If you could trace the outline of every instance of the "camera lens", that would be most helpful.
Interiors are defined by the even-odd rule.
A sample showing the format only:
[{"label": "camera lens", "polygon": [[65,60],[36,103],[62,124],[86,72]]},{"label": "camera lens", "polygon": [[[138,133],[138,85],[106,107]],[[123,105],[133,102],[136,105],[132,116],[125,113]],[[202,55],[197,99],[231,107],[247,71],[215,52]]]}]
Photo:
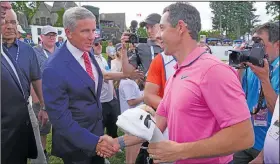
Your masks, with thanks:
[{"label": "camera lens", "polygon": [[133,35],[131,35],[129,39],[130,43],[137,43],[137,36]]}]

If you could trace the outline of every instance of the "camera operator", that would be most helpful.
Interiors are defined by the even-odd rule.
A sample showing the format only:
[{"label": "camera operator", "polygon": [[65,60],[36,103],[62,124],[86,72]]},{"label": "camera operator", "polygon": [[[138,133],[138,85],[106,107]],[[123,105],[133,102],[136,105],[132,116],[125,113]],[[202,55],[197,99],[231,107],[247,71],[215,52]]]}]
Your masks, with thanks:
[{"label": "camera operator", "polygon": [[252,115],[252,122],[254,127],[255,139],[255,143],[253,147],[239,152],[235,153],[234,158],[234,163],[243,164],[248,163],[258,156],[264,145],[264,140],[269,127],[276,102],[277,98],[279,94],[279,25],[272,23],[265,23],[255,29],[253,37],[257,37],[261,39],[264,46],[264,49],[267,55],[267,59],[264,59],[264,67],[256,66],[248,62],[244,63],[250,67],[244,69],[239,69],[238,71],[243,88],[246,94],[248,106]]},{"label": "camera operator", "polygon": [[[147,16],[147,17],[142,24],[145,25],[148,34],[148,38],[147,43],[139,43],[137,46],[138,53],[142,64],[145,70],[141,70],[146,74],[152,60],[157,54],[162,52],[163,50],[160,45],[161,44],[157,42],[156,37],[157,32],[158,34],[159,28],[159,24],[161,17],[159,14],[153,13]],[[128,55],[126,51],[122,54],[122,57],[123,73],[128,74],[134,70],[138,68],[137,56],[134,52],[134,54],[129,54]],[[124,33],[122,36],[122,42],[126,42],[129,38],[128,33]],[[130,56],[129,58],[128,60],[128,56]]]}]

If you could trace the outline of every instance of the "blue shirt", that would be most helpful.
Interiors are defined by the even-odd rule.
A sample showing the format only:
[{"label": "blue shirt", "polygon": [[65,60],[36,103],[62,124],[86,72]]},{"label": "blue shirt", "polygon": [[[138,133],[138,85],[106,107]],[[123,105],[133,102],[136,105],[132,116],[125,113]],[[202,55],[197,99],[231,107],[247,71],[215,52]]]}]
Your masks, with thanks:
[{"label": "blue shirt", "polygon": [[7,50],[16,62],[21,70],[23,74],[23,83],[22,85],[26,92],[26,96],[27,94],[29,98],[30,92],[30,86],[31,82],[42,79],[41,78],[41,74],[40,67],[39,67],[36,55],[32,47],[25,43],[18,40],[16,40],[13,45],[8,48],[7,45],[8,44],[3,44],[3,48],[7,49]]},{"label": "blue shirt", "polygon": [[30,45],[31,47],[35,46],[35,45],[32,39],[25,38],[24,41],[26,43]]},{"label": "blue shirt", "polygon": [[[250,68],[247,68],[247,81],[246,78],[246,72],[244,72],[244,75],[242,81],[242,86],[245,94],[247,90],[247,102],[249,110],[252,112],[253,108],[257,105],[259,97],[259,91],[261,86],[260,81]],[[253,147],[254,148],[260,151],[263,149],[265,137],[271,122],[272,117],[272,113],[268,112],[267,125],[266,127],[262,126],[253,126],[255,135],[255,143]],[[279,58],[278,56],[270,65],[270,71],[272,68],[272,74],[270,82],[271,82],[272,87],[278,96],[279,94]],[[246,85],[246,84],[248,83],[248,89]],[[253,125],[255,124],[252,121]]]}]

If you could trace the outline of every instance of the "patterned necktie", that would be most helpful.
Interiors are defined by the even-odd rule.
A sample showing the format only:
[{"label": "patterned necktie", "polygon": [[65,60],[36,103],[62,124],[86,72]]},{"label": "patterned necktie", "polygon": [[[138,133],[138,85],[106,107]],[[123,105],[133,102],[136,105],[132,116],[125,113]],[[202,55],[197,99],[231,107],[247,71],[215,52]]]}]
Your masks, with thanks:
[{"label": "patterned necktie", "polygon": [[83,57],[86,69],[86,71],[90,77],[94,80],[95,80],[95,78],[92,70],[91,61],[90,62],[89,56],[87,52],[84,52],[83,56],[81,57]]}]

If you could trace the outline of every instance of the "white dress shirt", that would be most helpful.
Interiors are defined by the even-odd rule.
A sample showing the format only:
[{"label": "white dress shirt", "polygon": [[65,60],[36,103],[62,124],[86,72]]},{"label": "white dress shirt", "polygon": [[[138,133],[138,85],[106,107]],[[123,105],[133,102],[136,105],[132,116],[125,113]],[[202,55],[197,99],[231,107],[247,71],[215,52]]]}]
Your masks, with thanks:
[{"label": "white dress shirt", "polygon": [[[71,53],[78,62],[82,67],[86,72],[86,70],[85,63],[83,57],[82,57],[84,53],[84,52],[75,47],[68,41],[66,42],[66,46]],[[95,81],[94,79],[95,85],[95,89],[97,92],[98,82],[98,78],[99,76],[96,68],[95,65],[92,64],[92,61],[91,64],[94,77]]]}]

